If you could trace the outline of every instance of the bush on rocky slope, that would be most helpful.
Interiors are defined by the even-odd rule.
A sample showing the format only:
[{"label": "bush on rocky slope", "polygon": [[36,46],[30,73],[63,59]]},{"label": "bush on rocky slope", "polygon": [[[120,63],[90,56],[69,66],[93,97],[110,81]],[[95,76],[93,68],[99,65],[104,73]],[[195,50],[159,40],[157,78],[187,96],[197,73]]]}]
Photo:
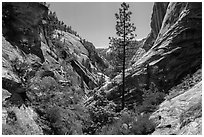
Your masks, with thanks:
[{"label": "bush on rocky slope", "polygon": [[97,134],[102,135],[146,135],[152,133],[155,129],[156,126],[152,120],[149,120],[149,116],[148,114],[140,115],[136,115],[138,114],[130,110],[125,109],[119,113],[117,113],[115,117],[113,119],[112,123],[109,123],[100,128],[97,132]]},{"label": "bush on rocky slope", "polygon": [[143,112],[143,111],[139,111],[139,107],[137,106],[138,109],[133,110],[129,110],[126,108],[120,112],[117,112],[117,105],[111,101],[108,101],[106,97],[102,94],[98,94],[100,95],[95,95],[93,100],[91,104],[89,105],[88,105],[90,116],[92,123],[87,129],[87,134],[112,135],[117,135],[144,134],[149,134],[154,131],[156,125],[152,122],[154,121],[149,120],[149,114],[144,114],[140,115],[141,112]]},{"label": "bush on rocky slope", "polygon": [[2,134],[5,135],[26,135],[25,131],[23,131],[23,130],[19,125],[17,122],[17,120],[14,112],[12,111],[8,113],[7,122],[7,124],[6,125],[2,127]]},{"label": "bush on rocky slope", "polygon": [[83,92],[82,90],[76,87],[64,86],[64,87],[55,82],[56,81],[52,78],[50,77],[46,77],[39,81],[40,84],[36,84],[40,86],[40,87],[34,91],[36,97],[33,97],[32,103],[32,107],[35,108],[36,111],[39,115],[39,122],[45,133],[46,134],[58,134],[62,135],[69,134],[83,134],[82,130],[83,124],[85,124],[88,119],[88,114],[86,108],[84,108],[82,104],[83,98],[82,94]]},{"label": "bush on rocky slope", "polygon": [[165,98],[165,99],[170,100],[170,99],[176,97],[174,96],[178,96],[178,95],[183,93],[195,85],[202,80],[202,69],[198,69],[194,74],[189,74],[185,77],[183,79],[181,83],[175,86],[170,89],[168,94]]},{"label": "bush on rocky slope", "polygon": [[135,108],[139,114],[142,113],[150,113],[154,112],[157,108],[158,105],[163,101],[164,101],[165,93],[159,91],[154,83],[151,83],[150,88],[149,90],[145,90],[144,88],[143,92],[143,96],[142,94],[143,100],[141,105],[139,105],[135,106]]},{"label": "bush on rocky slope", "polygon": [[[20,108],[4,103],[10,100],[4,100],[3,107],[8,115],[5,123],[2,129],[4,134],[42,134],[41,129],[43,129],[43,134],[98,134],[105,135],[113,134],[117,135],[124,134],[149,134],[154,131],[155,125],[152,120],[149,120],[149,114],[156,110],[158,105],[164,100],[165,94],[152,85],[148,91],[141,88],[142,95],[138,96],[138,90],[140,85],[145,86],[145,80],[147,74],[148,81],[156,81],[158,86],[172,84],[173,87],[166,99],[171,99],[187,90],[197,83],[202,80],[201,69],[196,72],[193,76],[190,75],[182,81],[179,85],[175,86],[174,80],[179,81],[186,74],[190,73],[193,69],[196,70],[200,65],[201,58],[200,23],[202,18],[199,10],[201,10],[199,3],[180,3],[170,4],[169,10],[169,14],[163,25],[162,24],[167,5],[161,3],[153,9],[157,16],[152,18],[155,23],[151,23],[153,27],[158,26],[152,31],[155,38],[146,43],[146,50],[153,46],[153,40],[158,42],[149,52],[141,52],[142,58],[139,53],[139,58],[135,58],[132,63],[139,61],[134,65],[144,64],[135,69],[141,70],[145,69],[145,64],[152,64],[150,69],[151,75],[142,71],[136,71],[128,78],[134,78],[128,80],[128,86],[133,86],[127,91],[133,91],[131,88],[137,87],[131,95],[141,98],[141,103],[136,104],[134,111],[125,109],[120,112],[116,112],[117,107],[116,104],[106,98],[102,93],[94,96],[94,99],[88,107],[83,104],[86,97],[85,85],[82,79],[89,71],[83,71],[83,66],[87,67],[91,73],[91,61],[95,67],[99,67],[95,64],[106,66],[101,58],[97,55],[93,46],[90,42],[83,45],[79,42],[78,37],[58,34],[58,39],[45,41],[46,32],[42,32],[47,30],[41,27],[57,27],[53,24],[49,26],[39,24],[47,22],[44,19],[47,10],[44,6],[39,8],[37,3],[3,3],[3,33],[7,40],[14,45],[4,45],[3,50],[5,52],[3,56],[4,62],[4,76],[16,80],[22,85],[31,101],[29,107],[34,109],[38,115],[34,122],[33,116],[26,113],[28,107],[24,106],[24,100],[20,104],[25,107]],[[198,103],[186,110],[180,115],[179,119],[180,129],[202,116],[201,103]],[[71,62],[76,65],[71,66],[70,61],[76,60],[75,56],[69,57],[66,45],[73,46],[77,57],[80,53],[82,47],[90,52],[89,59],[83,61],[82,65]],[[59,41],[64,36],[75,39],[71,42],[65,44],[65,40]],[[32,58],[30,54],[34,54],[42,59],[44,69],[40,64],[36,58]],[[13,59],[16,52],[20,53],[19,55],[25,62]],[[80,76],[73,70],[78,66],[78,72],[84,72]],[[62,30],[64,26],[60,26],[61,22],[57,21],[57,26]],[[157,36],[157,34],[160,30],[161,24],[163,27],[162,33]],[[17,118],[24,118],[27,120],[18,122]],[[113,71],[109,69],[107,74],[114,75]],[[39,63],[35,70],[33,61]],[[52,28],[47,33],[48,37],[50,32],[56,29]],[[131,98],[129,99],[135,102],[139,99]],[[183,8],[181,15],[176,13]],[[9,107],[13,106],[17,112],[15,112]],[[41,127],[34,130],[33,125]],[[174,21],[181,24],[171,25]],[[75,47],[78,43],[81,48]],[[92,79],[87,78],[87,83]],[[16,75],[17,79],[11,75]],[[68,31],[72,29],[67,27]],[[56,73],[58,77],[54,77]],[[183,103],[179,104],[183,107]],[[48,56],[47,52],[51,53]],[[194,97],[195,101],[198,98]],[[174,121],[174,118],[169,121]],[[162,10],[156,10],[162,8]],[[173,12],[170,12],[171,8]],[[159,17],[159,20],[155,19]],[[15,96],[14,98],[20,98]]]}]

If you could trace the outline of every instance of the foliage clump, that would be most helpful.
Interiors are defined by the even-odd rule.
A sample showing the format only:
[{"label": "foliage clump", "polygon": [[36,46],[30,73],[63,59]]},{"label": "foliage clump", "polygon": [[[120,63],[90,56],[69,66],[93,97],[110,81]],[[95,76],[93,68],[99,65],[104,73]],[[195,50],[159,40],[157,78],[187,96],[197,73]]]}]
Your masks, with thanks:
[{"label": "foliage clump", "polygon": [[86,108],[82,105],[83,99],[83,94],[84,96],[83,90],[75,85],[59,85],[61,84],[57,82],[51,77],[45,77],[41,79],[43,80],[37,80],[37,81],[31,85],[37,88],[32,88],[29,94],[32,100],[32,107],[35,109],[39,116],[38,123],[40,125],[44,132],[44,134],[56,134],[63,135],[70,134],[68,135],[75,134],[83,134],[83,126],[89,118],[88,112]]},{"label": "foliage clump", "polygon": [[5,135],[26,135],[25,131],[20,127],[17,121],[17,119],[15,113],[12,111],[8,111],[8,115],[6,120],[7,124],[2,126],[2,134]]},{"label": "foliage clump", "polygon": [[162,92],[158,90],[158,89],[154,83],[151,83],[150,88],[147,90],[144,89],[143,92],[143,96],[142,94],[143,100],[143,101],[141,105],[136,106],[137,111],[140,113],[145,112],[145,113],[149,113],[154,112],[157,108],[157,107],[160,103],[164,101],[165,93]]},{"label": "foliage clump", "polygon": [[125,109],[119,113],[118,112],[116,117],[114,117],[113,122],[102,127],[97,133],[97,134],[104,135],[146,135],[152,133],[155,129],[156,125],[154,124],[152,120],[149,120],[149,115],[147,114],[142,115],[138,115],[138,114],[130,110]]}]

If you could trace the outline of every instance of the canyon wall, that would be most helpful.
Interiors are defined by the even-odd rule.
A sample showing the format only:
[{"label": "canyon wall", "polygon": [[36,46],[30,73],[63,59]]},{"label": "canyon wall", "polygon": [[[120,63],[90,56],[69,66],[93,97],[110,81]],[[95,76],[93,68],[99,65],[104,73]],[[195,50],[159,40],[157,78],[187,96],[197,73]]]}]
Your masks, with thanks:
[{"label": "canyon wall", "polygon": [[[148,89],[151,83],[152,82],[156,84],[160,91],[166,92],[173,86],[179,83],[180,81],[185,75],[193,73],[201,67],[202,61],[202,3],[181,3],[169,3],[167,8],[163,8],[168,5],[167,3],[158,5],[159,4],[154,4],[154,5],[151,24],[152,28],[151,33],[154,32],[155,37],[151,40],[154,44],[146,49],[150,48],[140,59],[133,63],[133,66],[126,70],[126,101],[130,103],[131,101],[140,100],[142,93],[142,89]],[[107,91],[107,97],[110,99],[119,100],[120,92],[120,86],[110,86],[109,91]],[[166,9],[165,15],[164,14],[163,20],[156,23],[152,23],[157,21],[158,15],[157,11],[162,9]],[[121,81],[120,75],[113,79],[113,83],[117,83],[122,86]],[[159,25],[152,25],[154,24],[161,24]]]}]

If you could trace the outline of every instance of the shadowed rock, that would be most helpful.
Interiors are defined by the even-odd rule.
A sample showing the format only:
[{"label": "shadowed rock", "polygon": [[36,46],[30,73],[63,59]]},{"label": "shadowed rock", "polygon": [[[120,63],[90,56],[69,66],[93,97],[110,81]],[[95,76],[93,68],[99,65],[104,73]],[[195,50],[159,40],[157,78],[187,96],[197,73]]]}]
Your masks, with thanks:
[{"label": "shadowed rock", "polygon": [[[188,74],[192,74],[201,68],[202,62],[202,3],[197,2],[193,3],[183,2],[173,2],[168,4],[168,8],[167,8],[162,20],[155,24],[160,24],[159,27],[156,27],[157,36],[154,38],[152,38],[153,46],[138,60],[134,63],[132,67],[126,70],[126,90],[125,97],[128,102],[133,101],[138,101],[141,97],[143,88],[149,89],[148,88],[151,82],[155,83],[159,90],[167,93],[169,89],[175,85],[180,83],[183,78]],[[117,82],[118,83],[117,88],[113,87],[107,93],[107,97],[114,100],[119,99],[121,95],[119,89],[122,82],[120,78]],[[152,22],[156,21],[155,17],[158,15],[152,15]],[[155,11],[159,10],[160,6],[159,8],[155,3]],[[158,14],[158,12],[153,12],[153,14]],[[152,32],[155,28],[153,24]],[[136,98],[129,99],[132,96]]]},{"label": "shadowed rock", "polygon": [[55,79],[56,81],[57,77],[56,79],[54,72],[47,70],[45,71],[43,71],[40,77],[41,77],[41,79],[45,77],[49,77],[49,76]]},{"label": "shadowed rock", "polygon": [[18,83],[9,79],[3,77],[2,80],[2,88],[7,90],[8,91],[12,94],[10,98],[6,98],[9,99],[12,103],[17,104],[19,104],[17,105],[25,103],[26,100],[29,100],[30,101],[26,93],[26,89],[23,87],[21,83]]}]

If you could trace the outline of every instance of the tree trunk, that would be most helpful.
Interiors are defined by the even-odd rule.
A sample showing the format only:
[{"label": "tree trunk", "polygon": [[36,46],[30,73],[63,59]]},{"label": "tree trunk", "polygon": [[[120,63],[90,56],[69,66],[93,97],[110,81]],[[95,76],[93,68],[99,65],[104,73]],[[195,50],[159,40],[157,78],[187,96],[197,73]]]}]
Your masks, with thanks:
[{"label": "tree trunk", "polygon": [[122,79],[123,84],[122,87],[122,101],[121,99],[122,103],[121,101],[122,105],[122,108],[121,109],[123,110],[125,106],[125,100],[124,96],[125,92],[125,56],[126,58],[125,54],[126,56],[125,49],[126,43],[125,36],[126,38],[125,31],[125,9],[124,9],[123,13],[124,17],[124,21],[123,19],[124,23],[123,21],[124,25],[124,29],[123,40],[123,64]]}]

